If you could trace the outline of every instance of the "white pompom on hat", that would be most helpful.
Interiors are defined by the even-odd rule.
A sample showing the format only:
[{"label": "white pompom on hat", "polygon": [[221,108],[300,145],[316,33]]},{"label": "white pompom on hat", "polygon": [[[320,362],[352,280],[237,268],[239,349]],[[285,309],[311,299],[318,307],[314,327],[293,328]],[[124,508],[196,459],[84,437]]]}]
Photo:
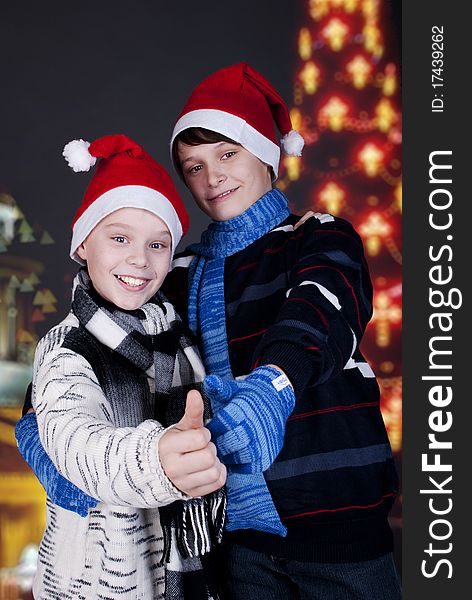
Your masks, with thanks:
[{"label": "white pompom on hat", "polygon": [[[303,137],[292,128],[290,113],[286,104],[270,82],[256,70],[246,63],[242,62],[219,70],[209,76],[196,86],[178,118],[171,137],[171,150],[176,137],[183,131],[190,128],[204,128],[221,134],[237,142],[273,169],[275,179],[277,179],[280,156],[280,145],[287,155],[300,156],[304,145]],[[276,125],[282,137],[280,143],[275,132]]]},{"label": "white pompom on hat", "polygon": [[74,140],[65,145],[63,152],[63,155],[71,168],[72,168],[74,172],[80,172],[89,171],[90,168],[95,165],[97,158],[91,155],[89,149],[90,143],[81,139],[77,140]]},{"label": "white pompom on hat", "polygon": [[64,147],[63,155],[74,172],[88,171],[100,159],[73,221],[70,254],[71,258],[79,263],[85,264],[75,251],[102,219],[120,208],[139,208],[147,210],[159,217],[168,227],[172,240],[172,253],[188,229],[189,219],[182,200],[168,172],[158,163],[138,144],[122,133],[100,137],[92,143],[79,139],[71,141]]}]

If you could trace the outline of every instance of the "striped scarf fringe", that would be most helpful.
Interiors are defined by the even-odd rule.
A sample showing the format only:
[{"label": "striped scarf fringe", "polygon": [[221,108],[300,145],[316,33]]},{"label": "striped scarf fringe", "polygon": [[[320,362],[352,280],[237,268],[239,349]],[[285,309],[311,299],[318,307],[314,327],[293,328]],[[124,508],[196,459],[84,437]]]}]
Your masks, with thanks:
[{"label": "striped scarf fringe", "polygon": [[222,489],[208,496],[184,502],[180,510],[175,510],[173,505],[160,508],[161,523],[164,540],[164,550],[163,561],[166,563],[170,561],[171,547],[172,540],[175,539],[180,556],[184,559],[201,557],[211,552],[215,546],[221,543],[223,535],[226,510],[226,494]]}]

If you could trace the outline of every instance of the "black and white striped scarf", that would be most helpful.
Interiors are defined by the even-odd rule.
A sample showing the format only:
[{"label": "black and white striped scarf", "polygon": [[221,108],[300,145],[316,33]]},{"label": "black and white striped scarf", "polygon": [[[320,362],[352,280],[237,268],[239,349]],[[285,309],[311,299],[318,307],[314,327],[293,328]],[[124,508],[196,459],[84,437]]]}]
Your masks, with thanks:
[{"label": "black and white striped scarf", "polygon": [[[154,382],[155,406],[155,417],[165,428],[180,420],[184,413],[187,392],[191,389],[199,389],[204,399],[204,420],[211,418],[211,407],[202,391],[202,383],[205,373],[198,352],[173,307],[160,292],[139,309],[132,311],[124,311],[103,299],[93,288],[87,271],[84,267],[78,272],[73,285],[72,310],[82,325],[102,344],[124,357]],[[163,559],[166,569],[166,600],[218,599],[217,570],[213,560],[215,552],[222,538],[226,508],[226,494],[222,489],[206,496],[185,501],[178,501],[159,509],[164,538],[164,554]]]}]

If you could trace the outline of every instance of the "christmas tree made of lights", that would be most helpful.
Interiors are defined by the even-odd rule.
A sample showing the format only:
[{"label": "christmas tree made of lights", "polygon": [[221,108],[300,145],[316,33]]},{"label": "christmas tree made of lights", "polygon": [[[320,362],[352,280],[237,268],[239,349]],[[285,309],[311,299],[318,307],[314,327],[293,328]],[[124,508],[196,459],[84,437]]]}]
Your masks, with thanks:
[{"label": "christmas tree made of lights", "polygon": [[[57,300],[53,292],[41,284],[41,276],[44,270],[44,264],[38,260],[39,248],[55,244],[48,232],[39,225],[34,228],[30,225],[21,209],[10,194],[0,189],[0,360],[32,365],[35,347],[38,340],[36,324],[45,320],[50,313],[55,313]],[[0,390],[0,406],[5,399],[1,397]]]},{"label": "christmas tree made of lights", "polygon": [[284,157],[284,177],[277,185],[288,192],[294,209],[299,213],[309,210],[336,215],[349,220],[362,237],[374,287],[374,313],[362,343],[362,350],[377,375],[381,390],[381,407],[393,450],[398,452],[401,448],[401,241],[401,119],[399,69],[392,55],[394,49],[385,46],[385,34],[391,32],[392,25],[388,20],[386,1],[377,0],[307,0],[306,17],[298,33],[298,62],[295,75],[293,105],[291,115],[294,128],[301,132],[306,142],[302,157]]},{"label": "christmas tree made of lights", "polygon": [[18,451],[15,436],[15,425],[20,417],[26,389],[31,379],[32,364],[41,326],[48,328],[48,317],[55,317],[57,298],[44,282],[46,267],[54,247],[54,241],[48,231],[39,225],[31,224],[11,194],[0,183],[0,598],[22,598],[24,574],[35,559],[37,546],[42,536],[45,523],[45,495],[42,487]]}]

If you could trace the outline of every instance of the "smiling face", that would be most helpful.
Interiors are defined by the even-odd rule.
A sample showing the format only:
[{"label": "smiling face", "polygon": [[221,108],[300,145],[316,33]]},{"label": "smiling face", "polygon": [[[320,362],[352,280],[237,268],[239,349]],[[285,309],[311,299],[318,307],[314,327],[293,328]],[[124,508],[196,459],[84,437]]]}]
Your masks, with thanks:
[{"label": "smiling face", "polygon": [[87,264],[87,268],[95,290],[105,299],[122,309],[133,310],[142,306],[158,291],[169,270],[171,255],[171,235],[165,223],[158,217],[146,209],[130,208],[122,208],[110,214],[99,222],[85,240],[77,249],[77,253]]},{"label": "smiling face", "polygon": [[270,168],[255,156],[237,143],[227,142],[194,145],[188,145],[179,141],[177,151],[186,184],[200,209],[215,221],[226,221],[240,215],[266,193],[272,189]]}]

